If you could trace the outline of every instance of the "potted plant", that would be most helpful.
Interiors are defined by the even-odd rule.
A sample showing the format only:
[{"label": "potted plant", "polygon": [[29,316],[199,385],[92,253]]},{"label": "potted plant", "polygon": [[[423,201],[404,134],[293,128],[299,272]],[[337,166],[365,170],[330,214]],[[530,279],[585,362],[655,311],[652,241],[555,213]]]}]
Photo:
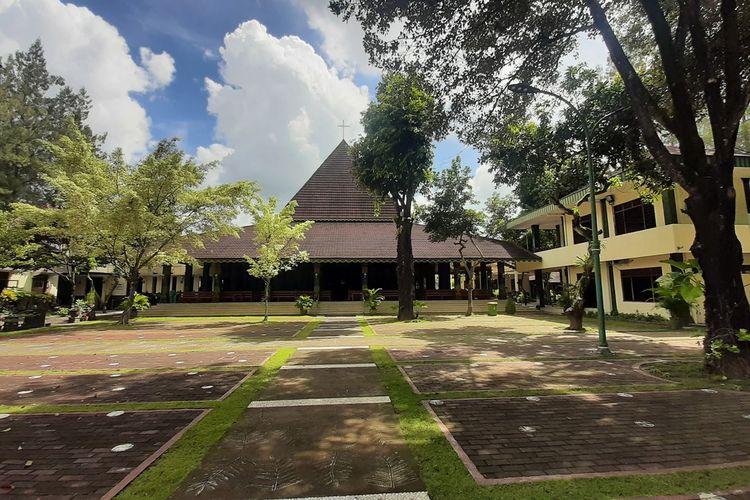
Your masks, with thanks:
[{"label": "potted plant", "polygon": [[4,289],[0,294],[0,314],[3,320],[3,331],[13,331],[19,329],[19,319],[16,310],[16,305],[18,296],[16,291],[9,289]]},{"label": "potted plant", "polygon": [[310,311],[315,305],[315,300],[308,295],[301,295],[296,299],[295,304],[301,315],[308,315]]},{"label": "potted plant", "polygon": [[363,300],[368,309],[370,313],[376,313],[379,306],[383,301],[384,299],[381,288],[376,288],[372,289],[363,289]]},{"label": "potted plant", "polygon": [[665,274],[656,280],[658,286],[650,290],[654,293],[654,299],[658,306],[668,311],[670,316],[670,327],[674,329],[680,329],[692,321],[690,311],[692,307],[704,293],[703,283],[700,277],[701,270],[696,258],[683,262],[671,260],[660,261],[671,266],[676,270]]},{"label": "potted plant", "polygon": [[[147,309],[151,306],[148,296],[141,294],[136,292],[134,296],[133,301],[130,317],[133,318],[137,316],[140,311]],[[123,310],[131,308],[129,299],[126,298],[120,303],[119,308]]]}]

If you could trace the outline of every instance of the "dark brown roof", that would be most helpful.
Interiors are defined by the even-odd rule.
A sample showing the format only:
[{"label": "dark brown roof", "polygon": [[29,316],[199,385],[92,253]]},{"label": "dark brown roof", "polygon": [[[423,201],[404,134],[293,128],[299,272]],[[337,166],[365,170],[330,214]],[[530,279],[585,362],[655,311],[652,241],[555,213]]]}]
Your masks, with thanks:
[{"label": "dark brown roof", "polygon": [[[396,231],[394,222],[316,222],[308,232],[306,238],[302,243],[301,248],[307,251],[312,261],[367,262],[396,260]],[[196,258],[202,260],[243,260],[244,255],[255,256],[255,246],[253,242],[253,226],[245,226],[239,238],[224,237],[215,242],[207,242],[205,248],[194,250],[190,253]],[[506,260],[540,260],[537,256],[512,243],[490,239],[480,238],[475,241],[482,251],[483,257],[470,245],[466,248],[465,255],[475,260],[495,261]],[[414,257],[419,261],[454,261],[459,259],[458,249],[452,241],[440,242],[430,242],[423,226],[415,224],[412,237]]]},{"label": "dark brown roof", "polygon": [[292,199],[297,201],[298,205],[295,215],[295,220],[331,221],[335,220],[348,221],[386,221],[391,222],[396,214],[395,206],[389,201],[382,204],[379,217],[374,216],[374,198],[358,185],[353,173],[352,158],[349,153],[349,145],[343,140],[322,163]]}]

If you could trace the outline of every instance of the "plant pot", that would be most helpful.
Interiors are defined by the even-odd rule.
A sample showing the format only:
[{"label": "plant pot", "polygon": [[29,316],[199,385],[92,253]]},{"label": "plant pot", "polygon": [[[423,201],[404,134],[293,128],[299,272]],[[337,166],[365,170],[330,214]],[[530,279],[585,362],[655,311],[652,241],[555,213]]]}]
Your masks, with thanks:
[{"label": "plant pot", "polygon": [[670,329],[675,330],[679,330],[682,328],[683,324],[683,320],[680,316],[680,315],[676,313],[670,312],[669,323],[669,325]]},{"label": "plant pot", "polygon": [[564,312],[569,322],[569,326],[565,329],[568,331],[584,331],[583,325],[584,311],[582,310],[569,309]]},{"label": "plant pot", "polygon": [[45,326],[46,313],[37,313],[33,314],[25,315],[22,329],[40,328]]},{"label": "plant pot", "polygon": [[9,332],[19,330],[19,318],[15,316],[5,317],[3,326],[2,331]]}]

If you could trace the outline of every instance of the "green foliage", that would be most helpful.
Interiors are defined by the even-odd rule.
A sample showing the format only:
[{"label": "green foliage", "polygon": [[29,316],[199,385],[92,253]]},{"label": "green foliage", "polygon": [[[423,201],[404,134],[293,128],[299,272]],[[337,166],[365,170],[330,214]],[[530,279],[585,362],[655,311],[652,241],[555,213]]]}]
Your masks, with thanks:
[{"label": "green foliage", "polygon": [[133,297],[132,306],[131,305],[131,298],[126,298],[121,301],[118,307],[123,310],[131,309],[138,311],[142,311],[150,308],[150,304],[149,300],[147,296],[136,292]]},{"label": "green foliage", "polygon": [[293,218],[297,203],[292,201],[284,207],[281,211],[277,212],[277,200],[273,197],[266,201],[261,200],[250,209],[254,219],[253,234],[253,240],[256,246],[257,257],[244,256],[249,265],[248,272],[250,276],[262,279],[265,285],[265,293],[264,297],[265,307],[264,322],[268,317],[268,303],[270,299],[270,281],[284,271],[292,269],[300,263],[308,260],[307,252],[299,250],[300,243],[314,222],[310,221],[295,223]]},{"label": "green foliage", "polygon": [[67,133],[71,123],[82,131],[89,141],[97,145],[103,137],[95,136],[84,124],[92,105],[84,89],[75,91],[65,84],[63,78],[48,73],[41,41],[37,40],[25,51],[19,51],[0,61],[0,210],[7,209],[11,203],[19,202],[42,206],[52,202],[54,191],[45,178],[51,154],[44,143],[57,141],[60,136]]},{"label": "green foliage", "polygon": [[300,295],[295,301],[295,305],[299,311],[301,315],[307,315],[312,308],[313,308],[315,304],[315,300],[311,297],[307,295]]},{"label": "green foliage", "polygon": [[684,262],[670,260],[660,261],[678,269],[663,275],[656,280],[658,286],[652,289],[657,304],[662,308],[670,312],[675,327],[682,327],[690,321],[690,308],[703,296],[704,287],[701,277],[701,271],[697,260],[691,259]]},{"label": "green foliage", "polygon": [[504,310],[505,314],[510,315],[515,315],[516,313],[516,304],[512,297],[510,297],[505,300],[505,305]]},{"label": "green foliage", "polygon": [[8,316],[21,315],[38,311],[48,312],[54,302],[54,297],[48,294],[14,289],[4,289],[0,294],[0,314]]},{"label": "green foliage", "polygon": [[481,251],[474,241],[474,237],[478,235],[484,222],[484,214],[468,207],[476,202],[471,185],[471,172],[469,168],[461,165],[460,157],[456,157],[450,167],[438,173],[435,177],[427,196],[429,203],[423,211],[422,217],[425,222],[425,230],[428,234],[431,241],[445,241],[451,238],[457,246],[462,264],[468,277],[467,315],[472,315],[472,291],[474,287],[474,274],[471,263],[466,260],[464,252],[470,241],[481,256]]},{"label": "green foliage", "polygon": [[[256,197],[257,187],[251,181],[204,187],[207,174],[214,164],[200,165],[178,148],[177,139],[159,141],[154,149],[135,165],[127,165],[119,152],[115,152],[103,166],[105,167],[96,180],[96,216],[87,221],[93,225],[102,249],[101,258],[113,267],[115,274],[124,278],[133,291],[140,269],[157,264],[173,264],[191,261],[187,251],[190,247],[201,248],[206,240],[214,240],[221,236],[238,236],[239,228],[234,222],[239,215],[251,207]],[[130,310],[123,311],[122,321],[127,323]]]},{"label": "green foliage", "polygon": [[[377,101],[369,105],[362,118],[365,135],[351,147],[355,175],[359,183],[381,201],[389,200],[394,203],[397,213],[395,220],[397,231],[397,264],[400,287],[405,290],[413,290],[413,253],[411,243],[414,198],[419,189],[429,182],[432,175],[432,164],[434,153],[434,142],[444,134],[446,126],[440,103],[432,97],[431,91],[422,78],[412,73],[387,73],[377,87]],[[399,318],[404,320],[413,319],[413,299],[410,294],[401,294],[399,298]]]},{"label": "green foliage", "polygon": [[524,231],[507,229],[507,224],[518,215],[518,201],[516,197],[509,195],[504,196],[496,191],[485,201],[484,212],[487,214],[484,226],[484,234],[491,238],[499,239],[521,243],[524,237]]},{"label": "green foliage", "polygon": [[354,159],[354,173],[361,184],[382,200],[389,199],[394,201],[402,217],[409,217],[414,195],[432,176],[433,141],[442,135],[445,127],[440,105],[432,96],[423,79],[413,74],[392,73],[384,76],[376,90],[377,101],[370,103],[362,118],[365,136],[352,146],[351,153]]},{"label": "green foliage", "polygon": [[384,299],[381,288],[376,288],[372,289],[363,289],[363,300],[365,304],[368,308],[371,313],[376,313],[379,306],[383,301]]},{"label": "green foliage", "polygon": [[414,303],[415,319],[419,319],[420,314],[423,310],[428,308],[427,302],[419,300],[415,300]]}]

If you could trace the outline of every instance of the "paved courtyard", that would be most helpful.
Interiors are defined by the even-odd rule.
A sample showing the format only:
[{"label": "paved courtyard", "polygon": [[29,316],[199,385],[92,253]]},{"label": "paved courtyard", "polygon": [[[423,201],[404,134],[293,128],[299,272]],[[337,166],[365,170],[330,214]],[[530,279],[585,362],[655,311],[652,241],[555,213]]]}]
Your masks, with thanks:
[{"label": "paved courtyard", "polygon": [[[481,486],[594,476],[604,477],[733,466],[750,462],[750,394],[723,390],[689,390],[647,372],[642,365],[700,359],[700,342],[688,332],[671,332],[658,326],[634,324],[610,330],[610,343],[617,356],[602,360],[596,353],[596,335],[566,333],[557,318],[535,314],[527,316],[438,317],[419,323],[398,323],[383,317],[367,318],[373,330],[362,329],[356,318],[321,318],[316,327],[307,319],[280,318],[263,325],[252,319],[141,321],[129,327],[68,327],[47,332],[0,337],[0,422],[0,492],[13,497],[104,497],[126,487],[162,453],[168,453],[180,433],[192,424],[198,431],[203,424],[199,417],[221,409],[237,392],[242,399],[274,353],[292,352],[264,387],[244,404],[237,420],[215,444],[199,451],[206,456],[164,491],[177,498],[299,498],[320,496],[401,494],[398,498],[426,499],[429,487],[413,453],[430,441],[409,442],[403,436],[403,407],[397,414],[391,400],[394,380],[385,385],[371,349],[382,345],[398,369],[393,372],[416,398],[416,407],[453,448],[458,464]],[[575,394],[547,395],[574,390]]]}]

